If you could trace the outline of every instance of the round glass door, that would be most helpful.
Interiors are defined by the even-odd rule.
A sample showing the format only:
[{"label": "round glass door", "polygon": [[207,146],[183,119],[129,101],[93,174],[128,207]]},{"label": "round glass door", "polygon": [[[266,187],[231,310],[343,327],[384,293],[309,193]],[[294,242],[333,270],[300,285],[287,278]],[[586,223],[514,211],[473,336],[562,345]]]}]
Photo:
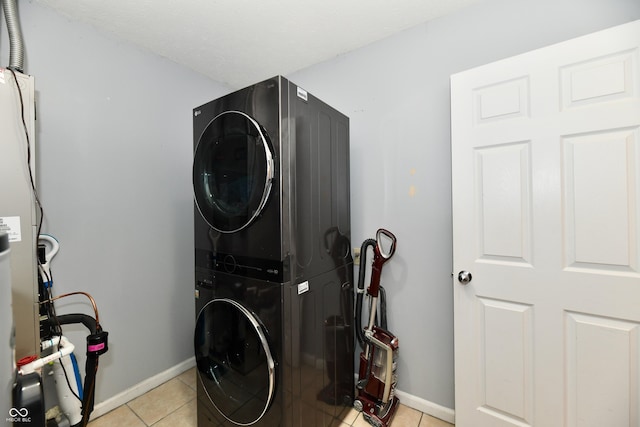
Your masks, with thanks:
[{"label": "round glass door", "polygon": [[199,378],[207,395],[213,404],[224,417],[237,425],[248,426],[260,420],[272,403],[275,390],[275,363],[263,328],[254,315],[241,304],[233,300],[222,298],[213,300],[203,307],[198,316],[194,338],[195,355]]},{"label": "round glass door", "polygon": [[202,216],[212,228],[224,233],[231,233],[239,231],[251,224],[260,214],[268,199],[274,174],[274,162],[267,134],[257,122],[246,114],[238,111],[227,111],[216,116],[205,129],[198,142],[195,150],[193,168],[193,183],[196,204]]}]

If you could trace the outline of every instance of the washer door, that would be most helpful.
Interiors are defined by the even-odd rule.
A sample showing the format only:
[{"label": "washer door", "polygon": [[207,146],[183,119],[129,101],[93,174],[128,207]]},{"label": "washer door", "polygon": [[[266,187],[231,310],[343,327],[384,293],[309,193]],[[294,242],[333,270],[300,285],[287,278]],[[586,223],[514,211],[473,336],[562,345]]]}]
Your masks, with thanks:
[{"label": "washer door", "polygon": [[260,214],[268,199],[274,174],[273,156],[266,133],[258,123],[246,114],[238,111],[227,111],[216,116],[205,129],[198,142],[195,150],[193,168],[193,182],[196,204],[201,214],[210,226],[219,232],[230,233],[240,231],[252,223]]},{"label": "washer door", "polygon": [[194,339],[195,355],[199,378],[207,395],[213,404],[224,417],[237,425],[248,426],[260,420],[267,411],[273,401],[276,377],[274,360],[263,328],[256,316],[236,301],[224,298],[211,300],[198,314]]}]

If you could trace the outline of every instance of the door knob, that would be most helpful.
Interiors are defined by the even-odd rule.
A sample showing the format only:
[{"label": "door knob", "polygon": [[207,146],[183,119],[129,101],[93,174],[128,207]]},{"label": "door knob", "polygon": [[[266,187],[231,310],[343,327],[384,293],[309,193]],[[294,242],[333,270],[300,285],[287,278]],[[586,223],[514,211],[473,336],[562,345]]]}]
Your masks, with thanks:
[{"label": "door knob", "polygon": [[469,283],[472,279],[472,275],[470,272],[463,270],[458,273],[458,280],[461,284],[465,285]]}]

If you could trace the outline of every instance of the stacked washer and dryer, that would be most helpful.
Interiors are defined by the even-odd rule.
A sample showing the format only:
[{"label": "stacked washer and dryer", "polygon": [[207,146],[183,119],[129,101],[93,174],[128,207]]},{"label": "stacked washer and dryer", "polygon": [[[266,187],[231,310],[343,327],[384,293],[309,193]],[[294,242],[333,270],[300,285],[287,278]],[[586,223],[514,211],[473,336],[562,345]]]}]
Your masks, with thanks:
[{"label": "stacked washer and dryer", "polygon": [[328,426],[352,403],[354,391],[353,265],[350,249],[349,126],[348,118],[283,77],[275,77],[210,102],[194,109],[194,147],[193,180],[195,200],[195,267],[196,323],[194,342],[198,382],[198,426]]}]

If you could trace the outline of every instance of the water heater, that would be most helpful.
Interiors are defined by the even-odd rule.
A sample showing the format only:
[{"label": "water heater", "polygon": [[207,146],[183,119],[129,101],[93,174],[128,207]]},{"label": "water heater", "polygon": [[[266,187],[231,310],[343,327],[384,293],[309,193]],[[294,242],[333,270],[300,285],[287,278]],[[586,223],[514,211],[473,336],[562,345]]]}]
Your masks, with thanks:
[{"label": "water heater", "polygon": [[10,260],[13,310],[16,332],[16,357],[21,358],[28,355],[39,353],[39,324],[37,262],[36,255],[38,214],[36,208],[34,187],[35,183],[35,126],[34,77],[0,68],[0,157],[0,231],[9,234],[11,254]]}]

